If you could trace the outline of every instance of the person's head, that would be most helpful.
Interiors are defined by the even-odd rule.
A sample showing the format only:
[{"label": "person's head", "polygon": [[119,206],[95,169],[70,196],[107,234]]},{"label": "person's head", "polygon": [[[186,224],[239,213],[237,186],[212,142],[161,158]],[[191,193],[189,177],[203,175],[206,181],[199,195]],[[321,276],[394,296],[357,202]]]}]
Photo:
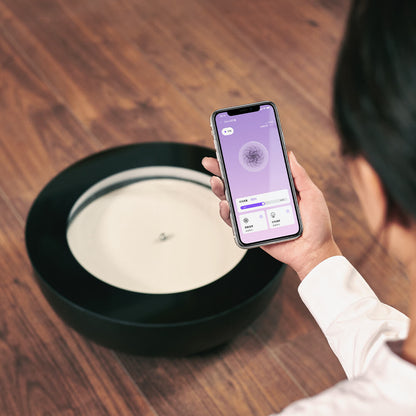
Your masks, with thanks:
[{"label": "person's head", "polygon": [[376,233],[388,225],[394,223],[409,230],[416,222],[416,0],[353,0],[344,38],[339,54],[334,80],[333,113],[341,140],[341,148],[351,167],[353,182],[372,230]]}]

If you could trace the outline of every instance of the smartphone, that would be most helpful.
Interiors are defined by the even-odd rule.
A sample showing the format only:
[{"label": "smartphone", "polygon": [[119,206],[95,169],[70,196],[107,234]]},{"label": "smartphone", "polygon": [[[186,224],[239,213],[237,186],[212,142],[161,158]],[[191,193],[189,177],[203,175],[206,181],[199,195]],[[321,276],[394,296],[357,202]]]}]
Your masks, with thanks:
[{"label": "smartphone", "polygon": [[302,224],[296,195],[277,109],[274,103],[268,101],[215,110],[211,117],[211,127],[218,159],[225,188],[226,197],[230,207],[230,215],[235,241],[240,248],[252,248],[298,238],[302,233]]}]

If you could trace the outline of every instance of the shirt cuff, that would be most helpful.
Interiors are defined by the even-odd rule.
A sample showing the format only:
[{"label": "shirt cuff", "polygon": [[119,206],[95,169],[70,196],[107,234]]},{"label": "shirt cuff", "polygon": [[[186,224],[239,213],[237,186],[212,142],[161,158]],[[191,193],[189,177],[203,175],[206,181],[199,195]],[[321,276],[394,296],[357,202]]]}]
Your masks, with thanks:
[{"label": "shirt cuff", "polygon": [[337,316],[352,304],[364,298],[371,298],[378,299],[376,295],[358,272],[344,256],[334,256],[325,260],[315,267],[304,279],[298,287],[298,291],[301,298],[319,325],[321,329],[325,332],[332,322],[336,320]]}]

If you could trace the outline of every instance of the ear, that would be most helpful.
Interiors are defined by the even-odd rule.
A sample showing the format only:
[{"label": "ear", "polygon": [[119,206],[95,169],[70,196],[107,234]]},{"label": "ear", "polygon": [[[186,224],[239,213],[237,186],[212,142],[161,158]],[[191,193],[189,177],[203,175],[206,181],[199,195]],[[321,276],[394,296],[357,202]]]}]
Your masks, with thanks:
[{"label": "ear", "polygon": [[377,173],[364,157],[358,157],[348,162],[352,183],[362,207],[371,231],[376,235],[385,226],[388,207],[387,199],[384,187]]}]

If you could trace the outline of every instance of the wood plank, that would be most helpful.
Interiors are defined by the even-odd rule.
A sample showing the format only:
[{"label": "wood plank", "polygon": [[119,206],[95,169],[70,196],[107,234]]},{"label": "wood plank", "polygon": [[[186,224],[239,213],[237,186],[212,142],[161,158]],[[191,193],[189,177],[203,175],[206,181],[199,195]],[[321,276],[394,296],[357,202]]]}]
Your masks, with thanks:
[{"label": "wood plank", "polygon": [[0,186],[19,213],[22,218],[24,218],[32,201],[45,183],[60,170],[78,159],[103,148],[100,142],[85,130],[80,122],[71,113],[60,99],[53,94],[45,84],[41,82],[35,74],[32,67],[26,63],[13,46],[2,36],[0,40],[1,71],[0,128],[0,145],[1,167]]},{"label": "wood plank", "polygon": [[[51,5],[43,0],[43,7],[48,8],[47,26],[30,7],[23,8],[21,0],[3,7],[3,16],[20,15],[21,24],[3,17],[8,30],[25,50],[37,50],[38,44],[47,45],[42,54],[35,52],[30,55],[47,79],[65,98],[79,118],[103,139],[111,140],[109,129],[119,131],[113,138],[123,135],[130,122],[137,130],[138,118],[124,111],[125,118],[117,116],[123,107],[135,107],[141,95],[149,97],[144,88],[150,88],[155,98],[175,106],[175,114],[165,114],[163,110],[149,104],[152,111],[143,118],[144,122],[158,118],[157,127],[150,137],[158,139],[168,122],[172,140],[189,140],[211,144],[206,123],[208,116],[214,107],[273,97],[280,103],[287,138],[296,137],[294,144],[314,141],[318,151],[334,150],[334,144],[328,147],[327,142],[313,138],[334,136],[329,118],[321,115],[321,109],[308,104],[283,74],[273,68],[251,48],[244,46],[234,32],[215,19],[206,24],[207,11],[195,2],[181,2],[159,14],[145,14],[148,8],[163,9],[163,3],[150,6],[142,1],[129,8],[129,3],[107,3],[103,10],[97,2],[90,2],[84,7],[79,3],[66,7],[56,2]],[[195,107],[202,109],[203,115],[196,124],[192,123]],[[147,130],[128,136],[137,139],[148,137]],[[183,93],[171,94],[167,80]],[[73,10],[82,10],[81,18],[74,23]],[[185,95],[193,107],[181,108]],[[84,107],[83,102],[96,103],[94,111]],[[85,98],[81,102],[73,100],[81,86],[79,94]],[[106,108],[108,98],[116,100],[110,109]],[[72,57],[64,68],[60,62]],[[139,40],[137,45],[128,41],[133,38]],[[82,44],[84,38],[90,39],[90,43]],[[159,78],[161,72],[166,82]],[[116,27],[110,26],[114,19]],[[180,125],[180,134],[175,134]],[[97,30],[91,29],[95,23]]]},{"label": "wood plank", "polygon": [[121,360],[139,387],[159,414],[170,415],[237,415],[269,414],[281,409],[294,400],[304,396],[304,392],[288,374],[285,369],[250,331],[246,331],[233,342],[226,346],[207,353],[181,359],[143,359],[121,354]]},{"label": "wood plank", "polygon": [[35,193],[44,180],[67,164],[100,147],[99,143],[87,133],[65,107],[31,71],[12,47],[0,36],[0,52],[2,70],[0,104],[0,170],[0,268],[2,275],[0,282],[0,345],[1,355],[0,390],[0,413],[6,415],[53,414],[87,414],[96,415],[119,414],[139,414],[154,415],[153,411],[119,364],[112,351],[92,345],[62,323],[49,306],[37,286],[26,256],[23,234],[24,223],[23,218]]},{"label": "wood plank", "polygon": [[[192,141],[198,143],[209,135],[208,121],[195,111],[184,95],[177,91],[141,54],[139,50],[120,37],[118,28],[111,26],[111,15],[109,23],[83,20],[83,10],[62,1],[42,0],[36,3],[20,0],[1,3],[0,8],[1,20],[9,34],[35,65],[42,77],[63,99],[76,117],[102,142],[108,146],[135,141]],[[98,2],[92,3],[97,11],[102,7]],[[201,124],[205,129],[201,131]]]},{"label": "wood plank", "polygon": [[343,21],[349,0],[342,0],[328,6],[316,1],[302,3],[301,8],[297,2],[274,1],[248,2],[242,7],[238,0],[225,1],[215,0],[208,6],[215,15],[215,19],[223,26],[233,26],[238,32],[238,42],[248,46],[252,54],[257,52],[267,62],[276,76],[265,81],[273,84],[281,78],[299,91],[303,99],[311,102],[326,115],[330,114],[331,101],[331,82],[335,56],[343,31]]},{"label": "wood plank", "polygon": [[[321,106],[312,105],[302,97],[297,87],[298,83],[280,68],[274,68],[263,52],[241,40],[245,30],[225,23],[216,15],[206,24],[207,15],[212,14],[216,10],[195,1],[183,1],[159,14],[155,15],[154,10],[163,9],[163,1],[157,0],[153,5],[143,1],[126,1],[116,4],[106,1],[104,10],[112,12],[103,12],[94,6],[85,10],[87,21],[99,21],[101,25],[108,25],[109,20],[115,21],[122,36],[137,47],[141,54],[150,62],[172,83],[185,94],[195,107],[200,108],[206,118],[214,108],[244,102],[269,98],[275,99],[281,108],[285,131],[288,131],[287,138],[290,144],[296,147],[296,142],[305,144],[314,141],[319,150],[328,153],[328,142],[333,141],[332,150],[335,144],[332,125],[327,113],[322,111]],[[291,33],[299,31],[300,27],[294,27]],[[324,136],[325,140],[314,140],[314,138]],[[206,141],[210,144],[210,139],[207,135]],[[128,6],[128,14],[124,11]]]},{"label": "wood plank", "polygon": [[296,337],[291,343],[287,342],[274,345],[273,352],[283,364],[287,370],[299,383],[308,396],[312,396],[322,391],[331,387],[339,381],[346,379],[345,374],[339,362],[332,352],[328,344],[324,338],[319,328],[314,331],[311,331],[307,334]]}]

